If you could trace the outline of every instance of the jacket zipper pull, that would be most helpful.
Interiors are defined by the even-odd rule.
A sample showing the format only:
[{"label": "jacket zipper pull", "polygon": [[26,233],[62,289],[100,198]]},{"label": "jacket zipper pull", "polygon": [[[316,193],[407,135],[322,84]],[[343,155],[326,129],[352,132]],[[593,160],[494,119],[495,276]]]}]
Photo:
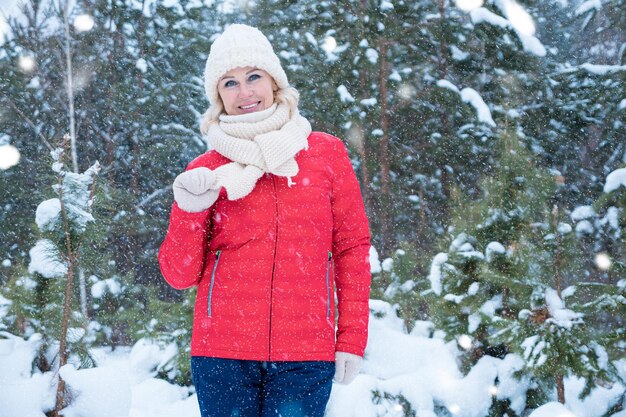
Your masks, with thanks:
[{"label": "jacket zipper pull", "polygon": [[209,318],[212,314],[211,307],[212,295],[215,277],[215,274],[219,260],[220,254],[221,254],[221,250],[217,250],[215,256],[215,260],[213,268],[211,275],[211,279],[207,299],[207,312]]},{"label": "jacket zipper pull", "polygon": [[332,255],[332,251],[328,251],[328,258],[326,272],[326,278],[327,300],[327,318],[330,318],[331,314],[331,289],[329,277],[330,273],[330,267]]}]

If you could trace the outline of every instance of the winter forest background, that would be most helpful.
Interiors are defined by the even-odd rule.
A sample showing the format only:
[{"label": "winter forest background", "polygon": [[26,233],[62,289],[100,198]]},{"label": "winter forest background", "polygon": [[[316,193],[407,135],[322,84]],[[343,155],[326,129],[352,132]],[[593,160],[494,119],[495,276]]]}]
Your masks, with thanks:
[{"label": "winter forest background", "polygon": [[315,128],[345,139],[361,184],[373,236],[370,338],[363,373],[350,386],[334,386],[327,414],[332,417],[481,416],[585,417],[626,416],[626,297],[626,2],[622,0],[340,0],[336,1],[84,0],[23,0],[21,11],[2,0],[0,75],[0,417],[65,416],[88,417],[199,416],[189,372],[188,353],[194,292],[169,289],[161,277],[155,257],[168,225],[172,181],[191,159],[208,149],[198,130],[198,119],[207,106],[201,76],[212,38],[231,22],[257,25],[271,40],[301,98],[301,110]]}]

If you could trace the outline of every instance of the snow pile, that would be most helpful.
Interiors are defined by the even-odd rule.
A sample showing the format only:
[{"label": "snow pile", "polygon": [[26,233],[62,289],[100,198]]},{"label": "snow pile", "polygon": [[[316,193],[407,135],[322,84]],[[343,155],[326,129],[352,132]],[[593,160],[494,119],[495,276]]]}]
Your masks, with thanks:
[{"label": "snow pile", "polygon": [[[147,339],[141,339],[130,349],[123,350],[118,349],[113,353],[108,349],[98,349],[93,352],[98,368],[75,371],[78,375],[70,382],[73,389],[77,386],[82,388],[81,393],[72,409],[76,416],[89,417],[170,417],[176,415],[191,417],[200,417],[196,395],[189,395],[192,389],[171,384],[164,380],[155,378],[156,374],[177,352],[176,345],[169,345],[164,348]],[[93,405],[101,402],[99,409],[107,411],[89,411]],[[96,391],[106,385],[107,395]]]},{"label": "snow pile", "polygon": [[[117,349],[113,354],[109,349],[98,349],[93,352],[99,369],[108,369],[107,373],[120,381],[125,387],[125,392],[120,391],[114,394],[120,395],[129,411],[118,415],[115,417],[168,417],[175,416],[200,417],[196,395],[190,395],[192,389],[171,384],[155,377],[162,368],[177,352],[176,346],[172,344],[162,348],[156,343],[147,339],[141,339],[131,349],[121,350]],[[82,417],[93,417],[89,414],[84,413]]]},{"label": "snow pile", "polygon": [[[579,395],[584,388],[585,382],[583,378],[566,378],[565,391],[565,398],[567,407],[573,414],[567,414],[567,416],[594,417],[604,417],[609,409],[619,403],[624,395],[624,387],[621,383],[616,383],[609,387],[599,387],[593,390],[588,397],[580,400]],[[621,413],[614,414],[610,417],[626,417],[626,410]],[[622,359],[621,364],[626,366],[626,361]],[[620,362],[615,365],[620,365]]]},{"label": "snow pile", "polygon": [[77,370],[70,364],[62,366],[59,373],[71,391],[73,400],[69,406],[62,411],[64,417],[80,417],[84,416],[95,417],[114,417],[127,416],[130,410],[131,398],[130,385],[127,376],[112,368],[105,367]]},{"label": "snow pile", "polygon": [[[419,416],[436,417],[436,408],[444,407],[455,416],[486,416],[494,398],[511,399],[511,408],[521,413],[525,406],[525,394],[528,384],[513,377],[513,373],[523,367],[523,361],[515,355],[509,355],[503,359],[484,356],[465,377],[455,364],[458,351],[455,343],[446,343],[441,339],[406,334],[403,330],[404,324],[397,315],[394,307],[382,301],[371,300],[370,334],[363,372],[350,386],[334,385],[328,409],[328,417],[352,417],[403,416],[400,402],[388,398],[404,397]],[[373,398],[373,392],[388,400],[379,402],[363,400]]]},{"label": "snow pile", "polygon": [[136,370],[134,376],[134,380],[138,382],[148,378],[156,376],[157,372],[165,366],[177,353],[177,348],[175,344],[170,344],[163,349],[158,344],[151,340],[143,338],[138,341],[133,347],[129,356],[129,361],[132,368]]},{"label": "snow pile", "polygon": [[[514,375],[526,365],[521,357],[511,353],[502,359],[484,355],[465,376],[457,363],[460,352],[456,342],[445,342],[434,329],[432,323],[419,320],[410,334],[406,332],[404,322],[397,314],[397,307],[382,301],[370,300],[369,340],[362,372],[351,385],[334,384],[326,413],[328,417],[402,417],[407,404],[420,417],[451,415],[458,417],[486,417],[494,400],[509,400],[511,409],[519,416],[526,412],[526,392],[531,386],[527,379],[517,379]],[[154,377],[178,351],[175,345],[163,346],[144,338],[131,348],[118,348],[113,352],[107,348],[92,349],[91,353],[96,363],[96,368],[76,370],[73,365],[66,365],[60,371],[72,394],[72,403],[64,411],[65,417],[169,417],[174,416],[201,417],[193,387],[182,387]],[[31,365],[40,345],[38,335],[26,340],[0,332],[0,360],[0,417],[41,417],[54,406],[55,384],[52,373],[31,375]],[[624,394],[624,387],[618,383],[609,388],[597,387],[583,401],[577,397],[584,388],[584,381],[576,378],[565,378],[567,407],[552,402],[533,411],[532,416],[602,417]],[[626,359],[616,363],[622,377],[626,375]],[[553,299],[555,312],[563,310],[561,301]]]},{"label": "snow pile", "polygon": [[37,334],[33,335],[27,341],[5,332],[0,332],[0,346],[0,395],[0,417],[45,417],[44,410],[52,407],[54,400],[54,387],[51,373],[31,375],[32,362],[39,348],[41,337]]},{"label": "snow pile", "polygon": [[568,410],[565,406],[557,402],[550,402],[538,408],[531,413],[529,417],[577,417],[573,413]]}]

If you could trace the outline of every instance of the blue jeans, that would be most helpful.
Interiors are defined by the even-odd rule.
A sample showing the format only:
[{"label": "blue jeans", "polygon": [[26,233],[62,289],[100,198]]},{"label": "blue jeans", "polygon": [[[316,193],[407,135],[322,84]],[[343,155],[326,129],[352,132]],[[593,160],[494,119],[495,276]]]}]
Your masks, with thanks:
[{"label": "blue jeans", "polygon": [[299,362],[277,361],[257,361],[228,359],[194,356],[191,360],[192,377],[196,389],[202,417],[323,417],[330,394],[335,368],[334,362],[324,361],[307,361]]}]

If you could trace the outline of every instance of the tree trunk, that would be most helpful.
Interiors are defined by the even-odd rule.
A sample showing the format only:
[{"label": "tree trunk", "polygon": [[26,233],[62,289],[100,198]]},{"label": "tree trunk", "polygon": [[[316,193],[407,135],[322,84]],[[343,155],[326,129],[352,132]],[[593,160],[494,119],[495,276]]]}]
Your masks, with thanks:
[{"label": "tree trunk", "polygon": [[[557,293],[560,299],[562,297],[561,293],[562,289],[561,260],[561,237],[558,228],[558,220],[559,208],[557,204],[555,204],[552,209],[553,225],[556,237],[556,243],[554,263],[555,272],[556,288]],[[565,404],[564,377],[561,373],[556,375],[558,401],[563,404]]]},{"label": "tree trunk", "polygon": [[[420,205],[420,213],[416,239],[417,243],[416,247],[421,248],[424,241],[424,233],[426,222],[426,204],[424,194],[424,188],[421,184],[419,189],[418,194]],[[418,251],[419,254],[419,248]]]},{"label": "tree trunk", "polygon": [[365,142],[365,129],[362,123],[359,123],[357,127],[357,132],[358,138],[357,149],[361,162],[360,176],[362,185],[361,189],[364,205],[368,214],[371,213],[369,187],[370,180],[369,177],[369,171],[367,162],[368,154]]},{"label": "tree trunk", "polygon": [[380,56],[379,77],[380,99],[380,126],[383,132],[379,148],[381,184],[381,211],[380,215],[381,219],[382,251],[383,255],[388,255],[393,243],[392,242],[391,229],[390,224],[392,217],[390,212],[391,208],[390,174],[389,161],[389,140],[388,125],[387,102],[387,40],[381,39],[379,44]]},{"label": "tree trunk", "polygon": [[[67,334],[69,318],[71,311],[71,301],[73,278],[73,273],[75,265],[75,261],[72,253],[69,257],[68,272],[66,286],[64,307],[63,311],[62,326],[60,339],[59,356],[59,371],[67,362],[68,353],[67,348]],[[58,417],[61,410],[67,405],[65,402],[65,384],[63,379],[59,375],[56,397],[56,404],[52,416],[54,417]]]},{"label": "tree trunk", "polygon": [[561,404],[565,404],[565,399],[564,380],[564,376],[560,374],[559,373],[556,377],[557,387],[557,394],[558,400]]},{"label": "tree trunk", "polygon": [[[373,215],[373,204],[370,192],[370,177],[368,165],[368,161],[369,155],[367,142],[365,125],[359,121],[358,130],[360,145],[358,151],[361,158],[361,172],[362,194],[365,208],[368,214]],[[368,97],[368,78],[365,66],[360,65],[359,68],[359,76],[360,98],[362,100]],[[365,15],[367,7],[365,0],[361,0],[359,10],[358,8],[359,18],[360,39],[366,39],[366,31],[363,25]]]},{"label": "tree trunk", "polygon": [[508,304],[508,288],[506,287],[502,287],[502,316],[506,318],[510,318],[510,312]]},{"label": "tree trunk", "polygon": [[561,299],[562,284],[561,261],[561,237],[558,231],[558,217],[559,207],[555,204],[552,210],[553,222],[553,226],[555,230],[556,239],[556,243],[554,263],[556,287],[557,294]]},{"label": "tree trunk", "polygon": [[[71,311],[72,288],[74,271],[76,264],[76,257],[71,243],[69,225],[63,199],[63,185],[62,176],[59,176],[59,197],[61,209],[61,214],[65,232],[66,254],[66,259],[68,263],[68,271],[65,292],[65,296],[61,328],[59,354],[59,371],[67,362],[68,353],[67,350],[67,336],[68,324]],[[58,417],[60,410],[64,408],[65,404],[65,383],[59,375],[56,397],[56,404],[53,413],[53,417]],[[65,145],[67,141],[67,135],[66,135],[64,144]]]},{"label": "tree trunk", "polygon": [[66,85],[68,100],[69,114],[70,126],[69,124],[70,136],[70,142],[72,162],[73,172],[77,173],[78,171],[77,149],[76,142],[75,119],[74,104],[72,64],[72,58],[71,39],[69,27],[69,1],[66,0],[65,3],[61,8],[63,12],[65,37],[65,46],[64,50],[66,62]]},{"label": "tree trunk", "polygon": [[78,268],[79,281],[80,301],[80,310],[85,319],[89,318],[86,283],[84,270],[82,268]]},{"label": "tree trunk", "polygon": [[[446,57],[447,53],[447,44],[444,37],[441,36],[437,56],[438,75],[440,79],[447,79],[448,71],[448,65]],[[443,109],[439,114],[441,134],[442,138],[441,145],[446,150],[448,142],[452,140],[453,135],[450,131],[449,113]],[[443,192],[449,198],[452,192],[452,181],[446,167],[446,157],[443,159],[439,158],[437,164],[442,173],[441,177],[441,181]],[[441,32],[444,33],[445,16],[446,10],[445,0],[438,0],[438,7],[440,18]],[[439,220],[445,222],[447,206],[443,208],[446,210],[440,214],[444,217]]]},{"label": "tree trunk", "polygon": [[[64,50],[66,62],[66,83],[68,102],[69,123],[71,156],[72,160],[72,170],[75,174],[79,172],[77,153],[76,123],[75,116],[73,86],[73,74],[72,57],[71,38],[69,26],[69,1],[66,0],[62,7],[64,22],[65,44]],[[80,270],[79,277],[80,299],[81,313],[87,318],[86,283],[84,277],[84,273]]]}]

